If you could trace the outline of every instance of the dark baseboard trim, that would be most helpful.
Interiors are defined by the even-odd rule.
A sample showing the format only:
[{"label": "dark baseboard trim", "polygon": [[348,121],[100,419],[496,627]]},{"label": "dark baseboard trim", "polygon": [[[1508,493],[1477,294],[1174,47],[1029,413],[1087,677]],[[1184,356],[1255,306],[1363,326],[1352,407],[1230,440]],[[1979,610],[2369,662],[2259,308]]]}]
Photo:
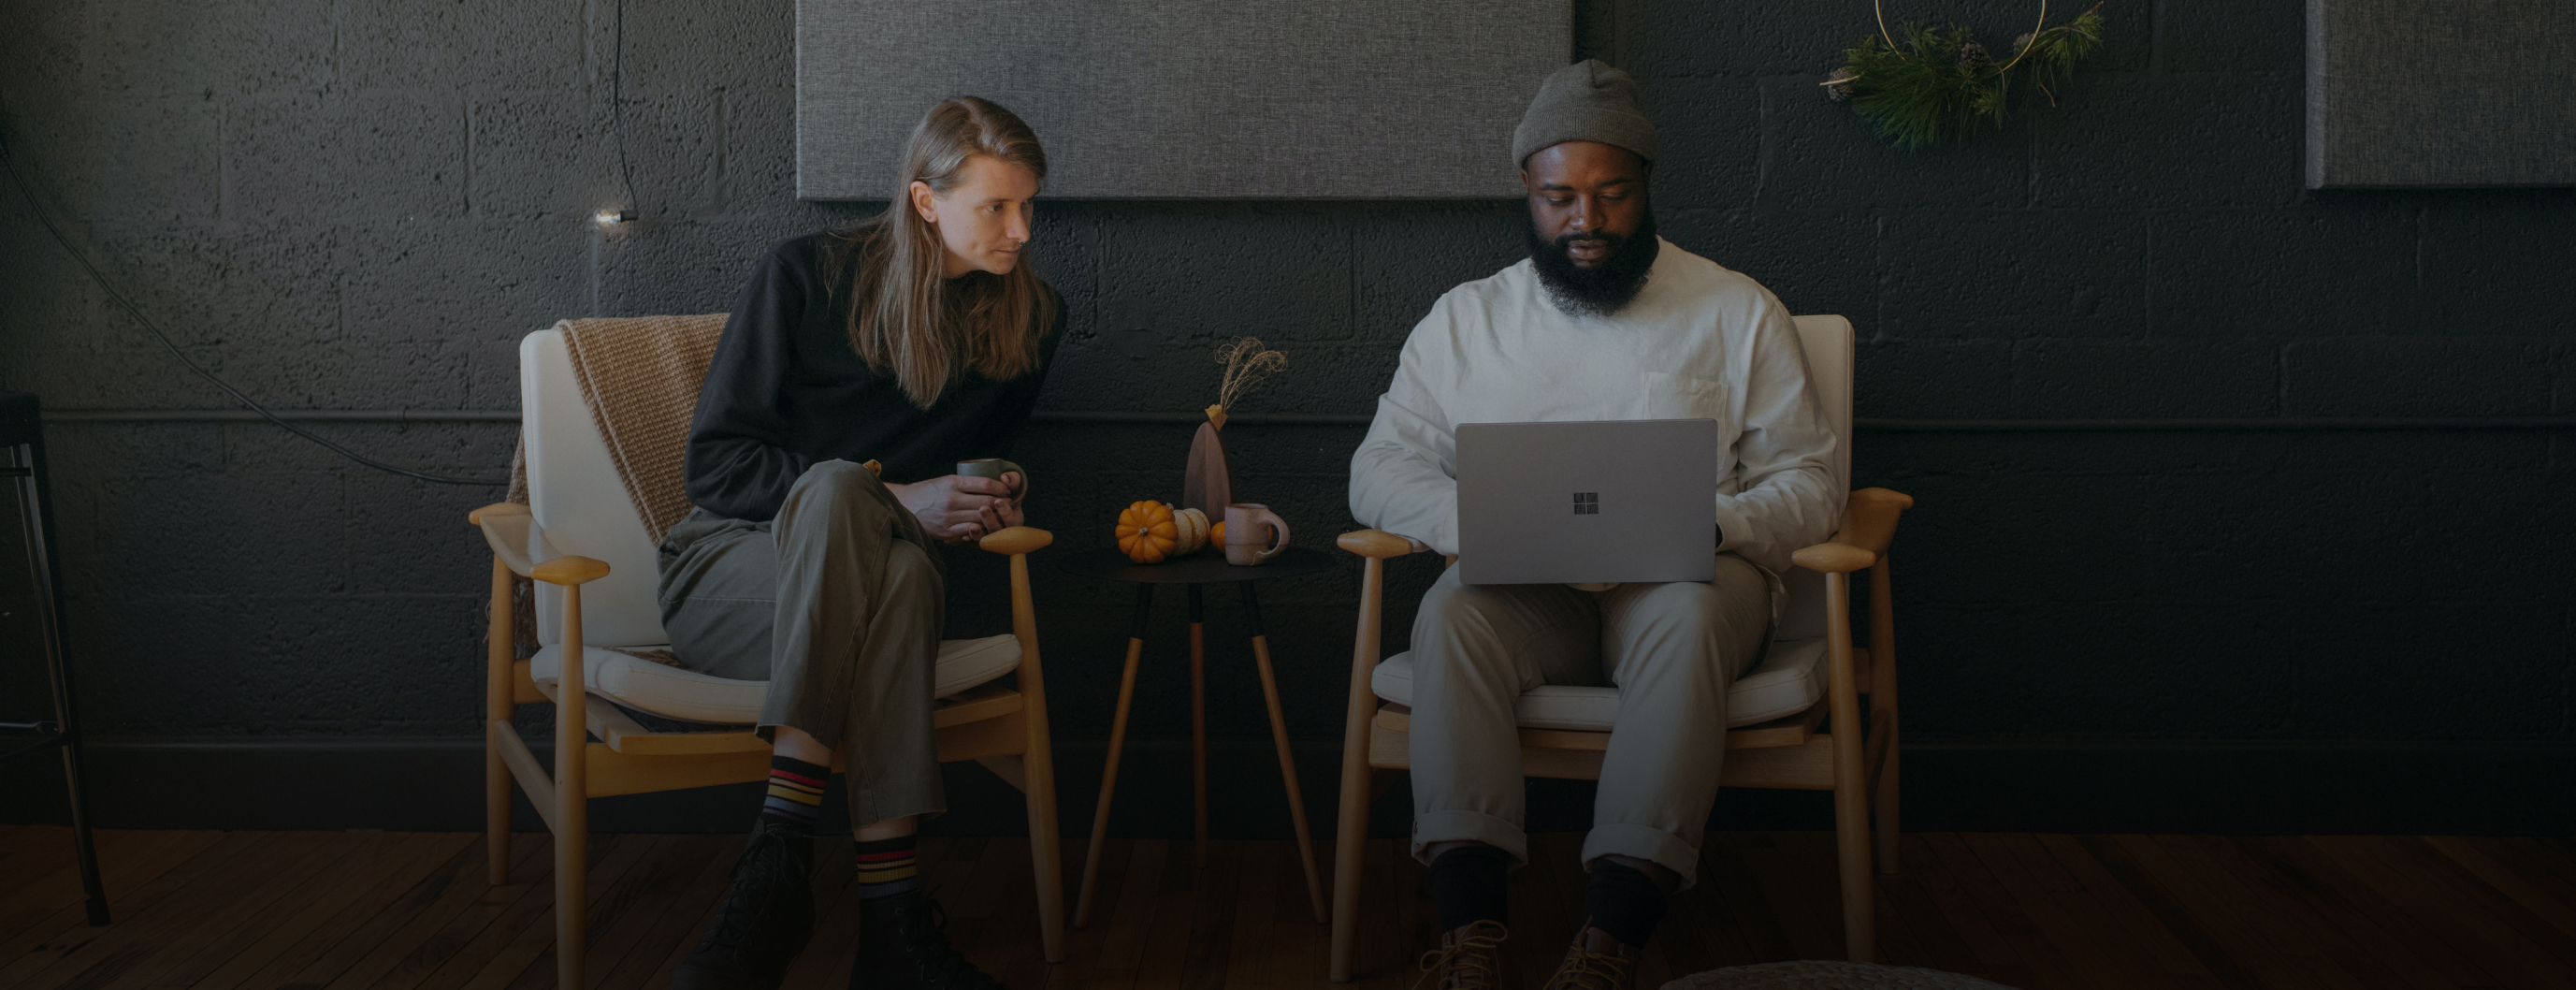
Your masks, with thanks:
[{"label": "dark baseboard trim", "polygon": [[[2244,418],[1933,419],[1857,417],[1853,425],[1863,431],[1961,433],[2032,432],[2280,432],[2511,431],[2576,429],[2576,416],[2460,417],[2266,417]],[[273,410],[279,419],[302,422],[380,423],[517,422],[521,414],[512,410],[306,410]],[[69,423],[130,422],[261,422],[263,417],[248,410],[59,409],[44,412],[45,421]],[[1189,425],[1205,419],[1199,412],[1038,411],[1031,416],[1038,423],[1130,425]],[[1252,425],[1365,427],[1373,420],[1369,414],[1246,413],[1230,415],[1228,422]]]},{"label": "dark baseboard trim", "polygon": [[[365,410],[309,409],[278,409],[270,411],[280,420],[299,422],[386,423],[398,424],[456,422],[518,422],[522,416],[518,410],[455,410],[415,409]],[[41,418],[50,423],[213,422],[266,422],[266,417],[247,409],[185,410],[117,409],[46,409]]]},{"label": "dark baseboard trim", "polygon": [[[2576,742],[2300,741],[2121,741],[1916,742],[1902,752],[1907,830],[2123,833],[2576,834],[2576,789],[2534,783],[2576,779]],[[266,739],[107,738],[87,746],[94,821],[115,828],[479,830],[482,753],[476,739],[339,737]],[[1211,831],[1228,838],[1285,838],[1285,806],[1270,745],[1257,739],[1211,742]],[[1186,837],[1189,827],[1188,750],[1183,739],[1132,740],[1111,827],[1121,836]],[[597,831],[728,832],[739,830],[759,801],[757,784],[595,800],[591,819]],[[935,834],[1025,834],[1020,796],[972,763],[947,766],[951,812],[931,825]],[[1829,794],[1730,790],[1722,793],[1711,825],[1729,829],[1830,828]],[[63,822],[59,761],[35,759],[0,766],[0,823]],[[1098,740],[1067,740],[1058,747],[1060,818],[1065,835],[1086,831],[1105,748]],[[1310,738],[1294,746],[1315,834],[1332,832],[1339,741]],[[1579,830],[1589,824],[1590,784],[1536,780],[1530,787],[1533,831]],[[1410,792],[1399,784],[1372,811],[1372,833],[1402,835]],[[520,828],[542,828],[522,799]],[[824,807],[837,818],[843,806],[835,796]]]}]

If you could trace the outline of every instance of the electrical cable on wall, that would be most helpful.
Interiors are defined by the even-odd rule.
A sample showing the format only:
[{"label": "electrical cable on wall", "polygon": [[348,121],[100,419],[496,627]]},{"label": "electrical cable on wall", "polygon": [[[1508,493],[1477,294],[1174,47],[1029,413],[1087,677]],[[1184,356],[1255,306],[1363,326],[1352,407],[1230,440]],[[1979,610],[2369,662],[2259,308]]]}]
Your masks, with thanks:
[{"label": "electrical cable on wall", "polygon": [[432,474],[377,461],[285,420],[187,357],[172,340],[105,277],[46,211],[19,166],[5,135],[0,133],[0,163],[38,221],[69,256],[78,263],[100,290],[186,369],[209,382],[243,406],[281,428],[360,465],[401,476],[431,483],[498,487],[508,484],[507,479],[455,477]]},{"label": "electrical cable on wall", "polygon": [[615,211],[602,210],[597,218],[604,226],[632,221],[638,217],[640,204],[637,199],[627,152],[623,115],[622,78],[624,0],[617,0],[614,19],[612,69],[612,126],[621,184],[623,189],[624,205]]}]

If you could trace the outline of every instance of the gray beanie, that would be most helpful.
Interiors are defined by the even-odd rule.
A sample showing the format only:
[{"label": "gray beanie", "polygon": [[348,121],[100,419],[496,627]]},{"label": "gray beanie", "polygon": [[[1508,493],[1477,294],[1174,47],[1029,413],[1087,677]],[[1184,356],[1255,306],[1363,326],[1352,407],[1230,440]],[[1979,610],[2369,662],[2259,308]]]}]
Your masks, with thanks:
[{"label": "gray beanie", "polygon": [[1551,145],[1574,140],[1592,141],[1624,148],[1651,162],[1656,156],[1656,129],[1639,104],[1635,82],[1627,73],[1589,58],[1556,71],[1546,79],[1513,134],[1512,149],[1515,166],[1523,164],[1530,155]]}]

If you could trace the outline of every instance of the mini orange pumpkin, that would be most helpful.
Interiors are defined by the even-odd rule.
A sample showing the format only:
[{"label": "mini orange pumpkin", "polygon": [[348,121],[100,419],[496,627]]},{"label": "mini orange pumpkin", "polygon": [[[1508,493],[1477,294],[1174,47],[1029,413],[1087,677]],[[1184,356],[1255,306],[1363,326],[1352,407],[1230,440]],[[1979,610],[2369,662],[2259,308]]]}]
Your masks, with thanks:
[{"label": "mini orange pumpkin", "polygon": [[1120,513],[1115,532],[1119,548],[1132,560],[1141,564],[1159,564],[1172,554],[1177,544],[1178,534],[1171,507],[1157,501],[1147,500],[1133,503]]}]

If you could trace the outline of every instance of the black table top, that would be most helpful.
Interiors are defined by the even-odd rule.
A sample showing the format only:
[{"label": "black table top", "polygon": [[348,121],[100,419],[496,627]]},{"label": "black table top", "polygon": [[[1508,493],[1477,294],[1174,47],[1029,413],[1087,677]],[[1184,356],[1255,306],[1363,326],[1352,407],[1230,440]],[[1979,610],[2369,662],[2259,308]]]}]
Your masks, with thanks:
[{"label": "black table top", "polygon": [[1167,583],[1198,584],[1232,582],[1299,576],[1327,569],[1335,563],[1333,555],[1307,548],[1290,547],[1266,563],[1254,566],[1229,565],[1220,552],[1205,552],[1153,565],[1136,564],[1114,547],[1093,549],[1057,557],[1057,565],[1062,571],[1079,576],[1139,583]]}]

